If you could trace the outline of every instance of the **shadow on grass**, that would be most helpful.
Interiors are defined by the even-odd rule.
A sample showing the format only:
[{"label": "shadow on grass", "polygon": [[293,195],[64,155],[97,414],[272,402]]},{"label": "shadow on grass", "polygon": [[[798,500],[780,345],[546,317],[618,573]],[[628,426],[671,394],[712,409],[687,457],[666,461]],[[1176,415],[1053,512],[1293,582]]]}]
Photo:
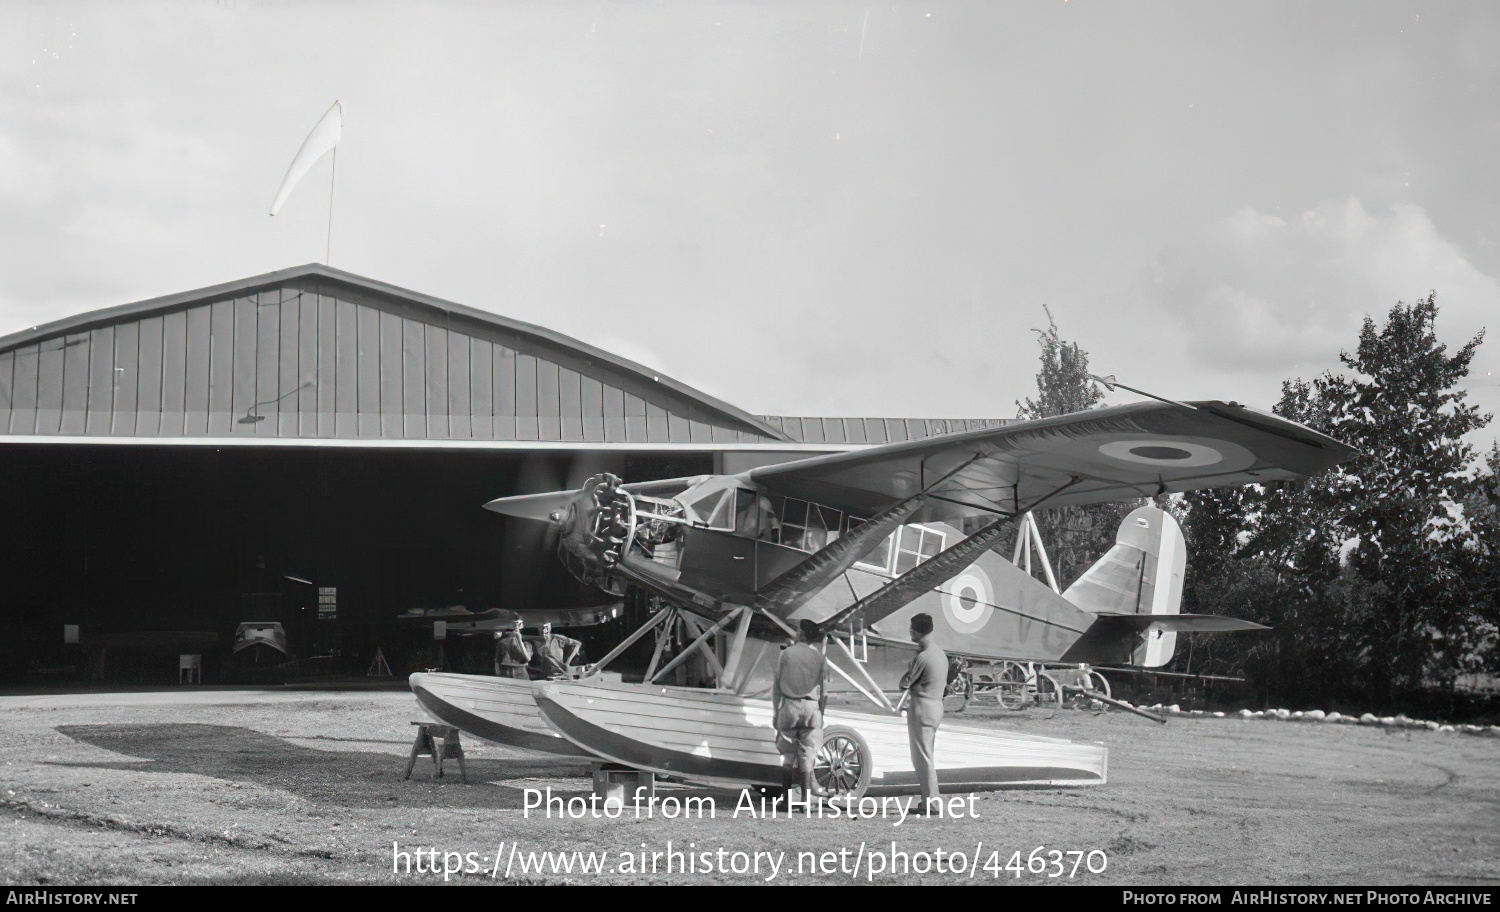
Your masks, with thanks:
[{"label": "shadow on grass", "polygon": [[[399,807],[408,804],[424,807],[521,808],[525,799],[521,788],[491,784],[497,780],[578,778],[589,776],[589,763],[574,758],[498,759],[465,758],[469,785],[461,784],[457,761],[447,760],[444,779],[435,779],[431,757],[419,757],[410,780],[403,780],[408,754],[380,753],[313,749],[244,727],[192,723],[171,724],[65,725],[56,727],[57,732],[82,743],[136,759],[85,763],[52,761],[52,765],[140,772],[190,774],[285,791],[322,805],[353,808]],[[553,794],[565,797],[588,793],[554,788]]]}]

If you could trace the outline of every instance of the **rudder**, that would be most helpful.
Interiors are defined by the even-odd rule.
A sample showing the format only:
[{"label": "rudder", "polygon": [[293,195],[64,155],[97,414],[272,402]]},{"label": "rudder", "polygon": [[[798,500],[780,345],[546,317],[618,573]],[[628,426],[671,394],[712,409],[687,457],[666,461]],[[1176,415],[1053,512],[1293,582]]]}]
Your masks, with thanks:
[{"label": "rudder", "polygon": [[[1065,590],[1062,596],[1080,609],[1097,614],[1178,614],[1180,609],[1186,560],[1185,538],[1174,517],[1153,505],[1148,504],[1130,513],[1121,523],[1114,546]],[[1145,640],[1132,654],[1132,663],[1144,667],[1159,667],[1171,660],[1175,649],[1176,632],[1154,628],[1146,631]]]}]

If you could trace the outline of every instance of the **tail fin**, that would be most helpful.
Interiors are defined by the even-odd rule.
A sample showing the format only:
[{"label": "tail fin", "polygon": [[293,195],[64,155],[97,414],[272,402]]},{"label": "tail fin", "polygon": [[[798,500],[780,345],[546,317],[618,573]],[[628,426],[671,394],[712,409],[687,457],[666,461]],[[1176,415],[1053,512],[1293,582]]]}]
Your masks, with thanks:
[{"label": "tail fin", "polygon": [[[1062,596],[1077,607],[1094,614],[1179,614],[1186,560],[1185,541],[1180,527],[1171,515],[1151,504],[1131,512],[1120,525],[1115,545],[1065,590]],[[1145,667],[1158,667],[1170,661],[1175,649],[1176,632],[1155,627],[1147,631],[1145,642],[1136,649],[1132,657],[1133,663]]]}]

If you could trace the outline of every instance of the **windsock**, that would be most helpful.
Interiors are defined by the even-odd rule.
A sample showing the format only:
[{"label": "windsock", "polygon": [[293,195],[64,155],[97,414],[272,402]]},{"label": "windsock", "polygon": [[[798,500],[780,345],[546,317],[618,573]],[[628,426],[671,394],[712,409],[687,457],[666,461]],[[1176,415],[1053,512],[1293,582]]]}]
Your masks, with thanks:
[{"label": "windsock", "polygon": [[342,111],[340,102],[336,100],[307,136],[289,167],[270,208],[270,215],[275,216],[307,171],[325,154],[335,149],[341,137],[341,121]]}]

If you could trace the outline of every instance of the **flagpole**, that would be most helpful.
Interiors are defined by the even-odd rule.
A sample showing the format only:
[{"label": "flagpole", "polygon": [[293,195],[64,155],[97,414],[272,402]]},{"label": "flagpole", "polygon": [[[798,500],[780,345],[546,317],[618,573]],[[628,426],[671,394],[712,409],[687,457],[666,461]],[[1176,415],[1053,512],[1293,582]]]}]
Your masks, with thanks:
[{"label": "flagpole", "polygon": [[331,253],[331,236],[333,220],[334,193],[336,185],[337,146],[335,145],[332,156],[332,163],[327,234],[325,250],[325,265],[330,265]]}]

